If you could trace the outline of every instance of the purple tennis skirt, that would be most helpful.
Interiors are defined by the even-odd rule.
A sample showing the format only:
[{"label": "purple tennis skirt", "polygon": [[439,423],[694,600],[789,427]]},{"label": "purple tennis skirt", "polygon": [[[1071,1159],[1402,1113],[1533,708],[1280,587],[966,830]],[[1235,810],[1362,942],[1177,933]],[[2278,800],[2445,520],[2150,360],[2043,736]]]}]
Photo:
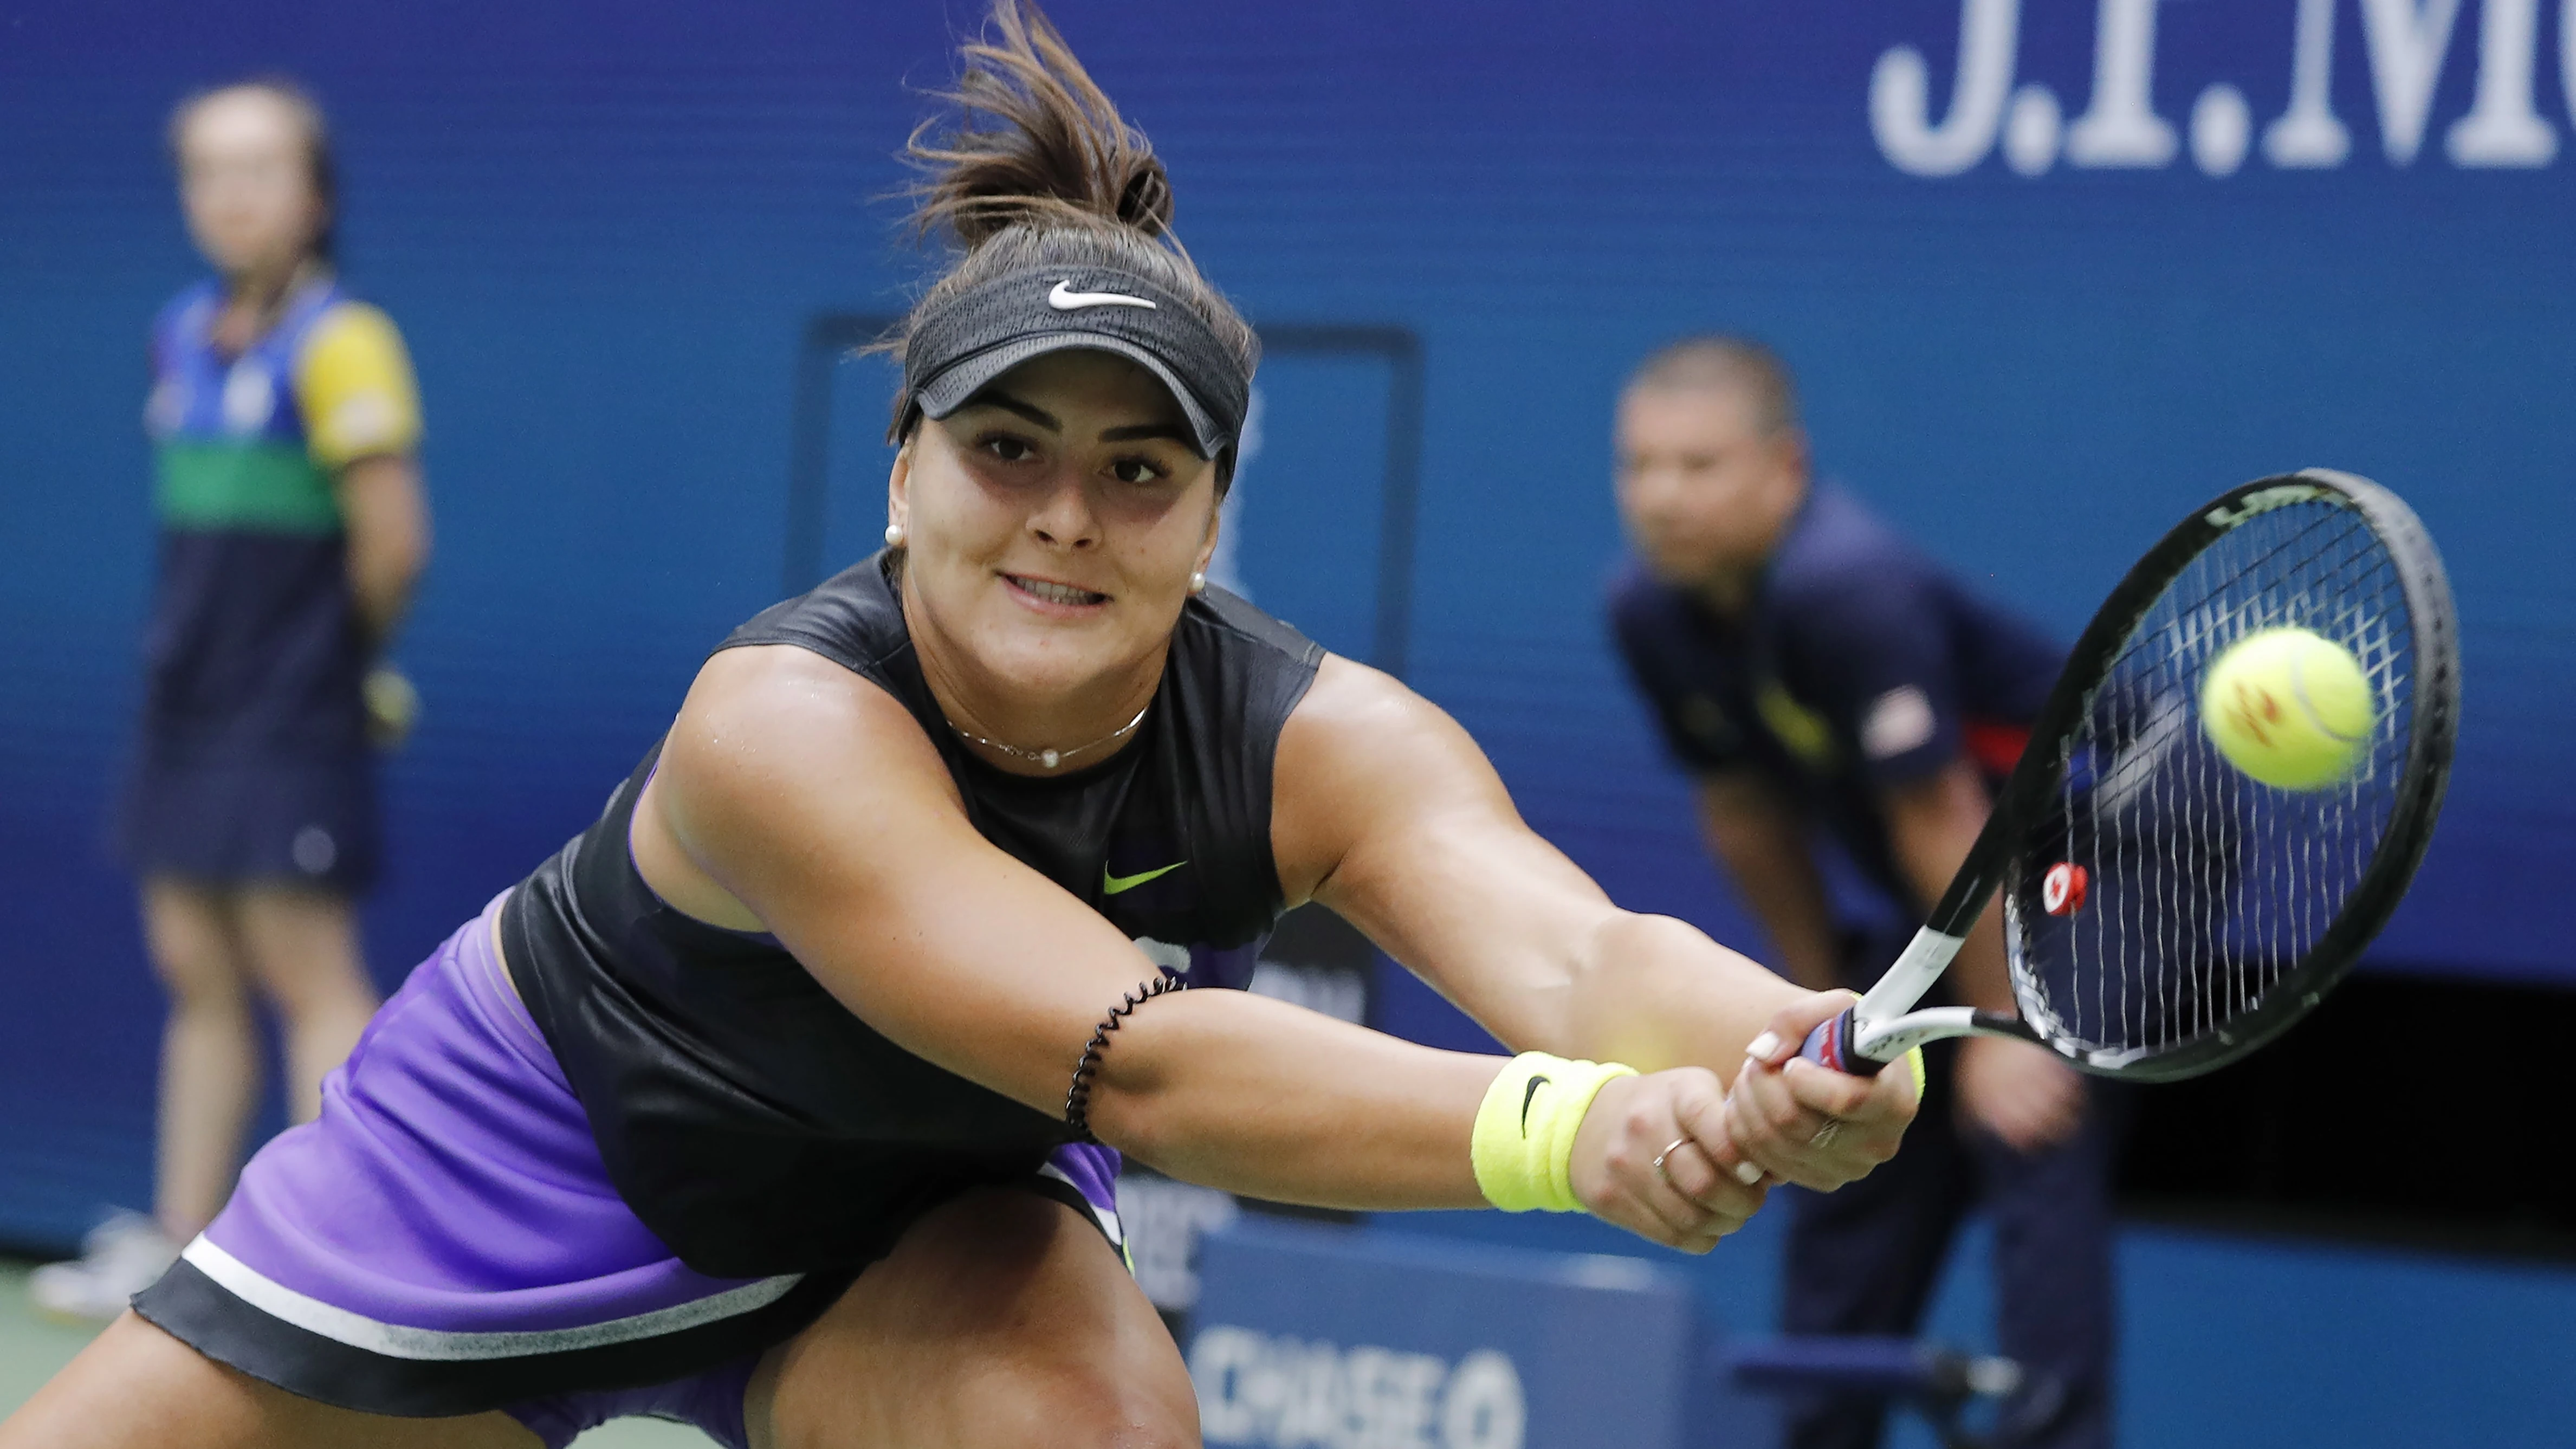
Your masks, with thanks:
[{"label": "purple tennis skirt", "polygon": [[[555,1447],[609,1418],[646,1414],[691,1422],[725,1445],[743,1446],[743,1393],[760,1353],[809,1324],[847,1288],[857,1269],[747,1280],[711,1277],[685,1267],[634,1215],[608,1180],[584,1112],[502,969],[492,943],[499,898],[427,959],[376,1016],[346,1064],[325,1081],[320,1119],[279,1134],[248,1164],[228,1205],[167,1276],[135,1299],[137,1312],[212,1358],[303,1396],[363,1411],[413,1417],[505,1410]],[[1062,1147],[1026,1186],[1083,1211],[1118,1246],[1115,1152],[1094,1145]]]}]

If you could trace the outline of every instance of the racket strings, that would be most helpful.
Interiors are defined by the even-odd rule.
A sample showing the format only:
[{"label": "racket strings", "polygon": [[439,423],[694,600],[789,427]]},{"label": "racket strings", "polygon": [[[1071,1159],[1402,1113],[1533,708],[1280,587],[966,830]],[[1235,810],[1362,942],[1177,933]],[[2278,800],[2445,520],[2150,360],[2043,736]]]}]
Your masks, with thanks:
[{"label": "racket strings", "polygon": [[[2325,500],[2282,506],[2224,533],[2182,568],[2141,617],[2089,696],[2077,726],[2056,742],[2062,771],[2052,810],[2027,831],[2007,908],[2019,994],[2035,1028],[2106,1063],[2155,1055],[2227,1030],[2300,965],[2341,911],[2387,832],[2412,726],[2413,629],[2401,575],[2384,544],[2355,509]],[[2206,666],[2247,634],[2284,625],[2308,629],[2350,650],[2371,690],[2375,720],[2348,775],[2319,790],[2279,790],[2242,775],[2219,754],[2200,727],[2198,696]],[[2059,863],[2083,869],[2089,883],[2082,906],[2066,916],[2049,915],[2041,895],[2045,874]]]}]

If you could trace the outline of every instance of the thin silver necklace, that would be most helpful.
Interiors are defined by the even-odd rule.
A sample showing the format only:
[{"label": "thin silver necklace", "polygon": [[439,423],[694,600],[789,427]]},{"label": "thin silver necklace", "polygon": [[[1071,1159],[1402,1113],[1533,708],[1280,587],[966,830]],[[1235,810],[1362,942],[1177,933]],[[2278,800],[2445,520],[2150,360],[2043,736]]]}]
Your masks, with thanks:
[{"label": "thin silver necklace", "polygon": [[1127,724],[1104,737],[1074,748],[1060,751],[1055,749],[1030,750],[974,734],[951,720],[951,727],[961,737],[974,744],[998,751],[1015,758],[1035,762],[1045,769],[1054,770],[1064,761],[1111,744],[1135,730],[1150,711],[1151,699]]}]

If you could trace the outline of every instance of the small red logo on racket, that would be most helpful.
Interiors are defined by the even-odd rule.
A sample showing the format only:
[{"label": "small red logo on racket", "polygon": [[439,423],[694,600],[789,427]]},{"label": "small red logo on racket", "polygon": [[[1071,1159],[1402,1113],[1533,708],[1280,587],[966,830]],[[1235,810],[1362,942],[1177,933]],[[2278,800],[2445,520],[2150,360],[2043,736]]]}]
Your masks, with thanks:
[{"label": "small red logo on racket", "polygon": [[2048,914],[2059,916],[2071,916],[2082,908],[2087,893],[2088,877],[2084,867],[2062,862],[2051,867],[2043,878],[2042,903]]}]

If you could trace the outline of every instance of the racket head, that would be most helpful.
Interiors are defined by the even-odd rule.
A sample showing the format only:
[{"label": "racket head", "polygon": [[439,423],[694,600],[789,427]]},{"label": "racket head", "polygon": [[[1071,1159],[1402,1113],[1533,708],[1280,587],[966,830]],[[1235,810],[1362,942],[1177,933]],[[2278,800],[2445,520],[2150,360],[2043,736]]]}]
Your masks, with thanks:
[{"label": "racket head", "polygon": [[[2014,989],[2026,1028],[2080,1069],[2136,1080],[2172,1080],[2212,1070],[2264,1045],[2316,1005],[2385,924],[2415,873],[2439,812],[2456,736],[2459,688],[2455,622],[2447,578],[2421,521],[2393,493],[2354,475],[2315,470],[2255,480],[2212,500],[2162,539],[2125,577],[2081,636],[1978,845],[1979,868],[1965,871],[1935,914],[1933,927],[1960,935],[1999,886]],[[2259,629],[2287,624],[2314,630],[2352,652],[2369,682],[2376,716],[2351,771],[2323,789],[2292,791],[2259,784],[2227,763],[2200,724],[2200,672],[2232,643]]]}]

